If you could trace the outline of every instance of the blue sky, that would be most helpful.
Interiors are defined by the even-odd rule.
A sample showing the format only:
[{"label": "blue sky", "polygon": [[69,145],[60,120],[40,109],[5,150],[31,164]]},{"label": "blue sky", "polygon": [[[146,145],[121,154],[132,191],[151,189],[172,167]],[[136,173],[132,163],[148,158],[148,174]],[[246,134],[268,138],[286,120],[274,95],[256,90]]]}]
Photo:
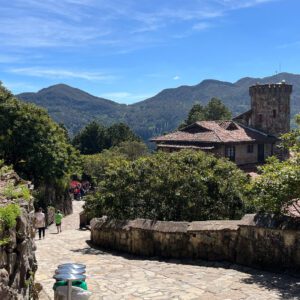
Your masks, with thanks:
[{"label": "blue sky", "polygon": [[299,16],[300,0],[62,0],[11,0],[2,1],[0,11],[0,34],[1,38],[0,59],[0,80],[15,93],[34,91],[58,83],[65,83],[84,90],[94,95],[108,98],[123,103],[132,103],[150,97],[165,88],[196,84],[208,78],[230,81],[235,81],[244,76],[261,77],[272,75],[279,71],[300,73],[300,20]]}]

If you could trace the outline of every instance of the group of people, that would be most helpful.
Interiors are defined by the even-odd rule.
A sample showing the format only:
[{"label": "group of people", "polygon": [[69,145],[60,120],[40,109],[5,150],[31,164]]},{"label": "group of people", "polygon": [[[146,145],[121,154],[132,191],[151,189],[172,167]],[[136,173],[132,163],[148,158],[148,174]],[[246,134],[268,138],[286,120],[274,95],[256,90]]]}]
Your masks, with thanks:
[{"label": "group of people", "polygon": [[[45,238],[45,230],[47,226],[46,218],[45,213],[44,213],[42,208],[39,208],[37,212],[35,214],[35,220],[34,225],[35,223],[35,229],[38,230],[39,238],[40,239]],[[57,210],[54,216],[54,220],[57,228],[57,234],[61,232],[62,232],[61,226],[62,224],[63,214],[59,211],[61,210]]]},{"label": "group of people", "polygon": [[73,194],[75,200],[81,200],[82,197],[90,190],[91,186],[90,182],[86,180],[81,182],[77,181],[78,180],[73,180],[70,184],[70,193]]}]

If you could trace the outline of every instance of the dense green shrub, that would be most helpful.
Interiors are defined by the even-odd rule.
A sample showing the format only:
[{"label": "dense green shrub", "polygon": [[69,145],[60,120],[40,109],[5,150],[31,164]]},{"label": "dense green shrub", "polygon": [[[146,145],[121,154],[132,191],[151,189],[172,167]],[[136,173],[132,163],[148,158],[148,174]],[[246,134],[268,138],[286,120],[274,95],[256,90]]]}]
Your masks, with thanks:
[{"label": "dense green shrub", "polygon": [[125,156],[127,159],[131,160],[135,160],[141,156],[145,156],[149,154],[149,151],[147,147],[143,142],[137,141],[125,141],[114,147],[110,150],[117,154]]},{"label": "dense green shrub", "polygon": [[114,151],[106,150],[105,150],[98,154],[88,155],[82,155],[82,159],[83,165],[82,163],[83,171],[83,177],[87,178],[91,181],[93,185],[98,185],[104,177],[106,169],[110,166],[112,166],[118,163],[118,161],[122,161],[126,159],[124,155],[121,154]]},{"label": "dense green shrub", "polygon": [[9,205],[1,207],[0,208],[0,231],[14,227],[16,224],[16,219],[20,214],[20,209],[19,205],[15,204],[9,204]]},{"label": "dense green shrub", "polygon": [[273,157],[269,159],[267,164],[261,168],[261,176],[257,177],[249,186],[250,202],[256,209],[257,211],[280,214],[282,212],[282,208],[294,199],[299,198],[300,194],[300,161],[292,160],[294,161],[289,160],[282,162]]},{"label": "dense green shrub", "polygon": [[269,213],[281,214],[284,208],[294,200],[300,197],[300,118],[299,114],[296,118],[296,123],[298,124],[298,128],[293,129],[291,132],[283,135],[280,147],[283,150],[290,151],[291,157],[284,161],[279,161],[276,157],[269,158],[266,164],[260,168],[260,176],[251,182],[248,188],[249,192],[249,203],[254,206],[256,211],[268,212]]},{"label": "dense green shrub", "polygon": [[116,146],[108,150],[103,150],[101,153],[89,155],[82,155],[81,159],[82,159],[83,178],[87,178],[95,184],[102,180],[105,170],[108,165],[113,165],[115,161],[127,159],[133,161],[140,157],[148,155],[148,150],[147,146],[143,143],[138,141],[127,141],[122,143],[118,146]]},{"label": "dense green shrub", "polygon": [[[92,217],[106,215],[120,219],[145,218],[164,220],[184,220],[189,221],[196,220],[240,218],[243,211],[243,200],[245,185],[248,181],[247,176],[232,163],[224,159],[218,159],[211,155],[201,152],[185,151],[174,153],[159,153],[138,159],[132,162],[121,157],[115,158],[104,163],[95,173],[99,180],[97,191],[88,197],[85,207],[86,212]],[[97,176],[98,170],[101,176]]]}]

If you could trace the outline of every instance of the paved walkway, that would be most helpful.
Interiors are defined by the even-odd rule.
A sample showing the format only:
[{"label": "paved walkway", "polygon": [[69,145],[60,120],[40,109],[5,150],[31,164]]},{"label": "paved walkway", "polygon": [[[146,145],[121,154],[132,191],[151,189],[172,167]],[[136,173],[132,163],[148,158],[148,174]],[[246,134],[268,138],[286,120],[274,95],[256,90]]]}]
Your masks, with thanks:
[{"label": "paved walkway", "polygon": [[39,268],[35,279],[45,287],[41,297],[42,300],[53,299],[52,286],[54,282],[52,278],[57,265],[67,262],[75,262],[87,264],[88,282],[89,288],[93,293],[91,300],[104,300],[124,299],[128,300],[143,299],[203,299],[211,300],[218,299],[222,300],[237,299],[257,300],[262,299],[300,299],[300,278],[254,270],[237,266],[231,266],[224,264],[199,261],[178,261],[172,260],[164,261],[145,259],[94,249],[89,246],[88,242],[91,232],[78,230],[79,224],[79,214],[83,202],[74,202],[74,214],[63,219],[63,230],[62,234],[56,234],[56,226],[51,226],[46,232],[46,239],[37,242],[37,256]]}]

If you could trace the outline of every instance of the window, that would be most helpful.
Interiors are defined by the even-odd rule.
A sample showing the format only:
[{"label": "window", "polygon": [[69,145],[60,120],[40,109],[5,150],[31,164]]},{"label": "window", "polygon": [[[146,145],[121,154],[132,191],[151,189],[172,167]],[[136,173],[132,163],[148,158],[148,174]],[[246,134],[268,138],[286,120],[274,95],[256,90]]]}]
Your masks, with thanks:
[{"label": "window", "polygon": [[263,118],[262,114],[260,114],[258,115],[259,123],[262,123],[263,119]]},{"label": "window", "polygon": [[225,157],[229,158],[229,160],[234,161],[235,161],[235,146],[226,146],[225,149]]},{"label": "window", "polygon": [[276,118],[276,115],[277,113],[275,109],[273,111],[273,118]]},{"label": "window", "polygon": [[248,146],[247,144],[247,153],[253,153],[254,151],[254,145],[253,144],[249,144]]}]

